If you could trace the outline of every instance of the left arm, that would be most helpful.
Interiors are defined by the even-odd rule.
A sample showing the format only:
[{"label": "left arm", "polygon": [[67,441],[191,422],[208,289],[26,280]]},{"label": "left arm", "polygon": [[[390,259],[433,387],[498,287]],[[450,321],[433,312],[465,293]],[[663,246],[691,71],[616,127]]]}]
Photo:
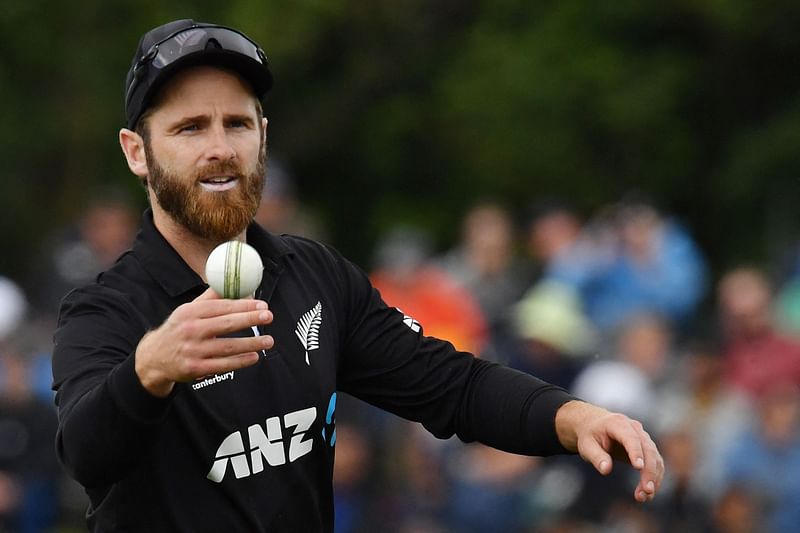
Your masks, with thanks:
[{"label": "left arm", "polygon": [[362,271],[334,253],[341,292],[339,300],[345,306],[342,310],[342,352],[339,368],[339,388],[365,401],[407,419],[420,422],[435,436],[444,439],[456,434],[464,442],[477,441],[508,452],[529,455],[550,455],[562,453],[578,453],[604,474],[611,471],[612,457],[619,457],[620,449],[641,475],[634,497],[641,502],[653,498],[663,475],[663,462],[653,442],[639,423],[626,417],[577,400],[562,389],[524,373],[459,352],[450,343],[423,335],[419,329],[412,328],[401,312],[386,305]]},{"label": "left arm", "polygon": [[340,352],[337,375],[337,388],[369,403],[411,421],[419,422],[436,437],[447,438],[456,435],[465,442],[477,441],[508,452],[529,455],[549,455],[566,452],[556,435],[554,421],[556,409],[574,397],[562,389],[524,373],[476,358],[468,353],[458,351],[448,342],[424,335],[421,326],[395,308],[387,306],[364,272],[332,250],[325,248],[326,253],[314,259],[324,266],[318,270],[331,274],[327,285],[334,291],[330,301],[335,302]]}]

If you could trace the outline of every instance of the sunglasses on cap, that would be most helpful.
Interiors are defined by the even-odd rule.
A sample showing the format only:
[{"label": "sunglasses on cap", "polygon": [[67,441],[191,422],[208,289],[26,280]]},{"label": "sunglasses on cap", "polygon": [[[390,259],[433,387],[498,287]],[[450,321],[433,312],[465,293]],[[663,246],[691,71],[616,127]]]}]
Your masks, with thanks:
[{"label": "sunglasses on cap", "polygon": [[203,52],[208,50],[238,53],[262,65],[266,68],[267,60],[265,53],[255,42],[236,29],[217,25],[195,24],[191,26],[175,31],[152,45],[133,66],[133,75],[126,91],[126,105],[130,101],[139,84],[149,76],[153,77],[151,69],[162,70],[178,60],[198,52]]}]

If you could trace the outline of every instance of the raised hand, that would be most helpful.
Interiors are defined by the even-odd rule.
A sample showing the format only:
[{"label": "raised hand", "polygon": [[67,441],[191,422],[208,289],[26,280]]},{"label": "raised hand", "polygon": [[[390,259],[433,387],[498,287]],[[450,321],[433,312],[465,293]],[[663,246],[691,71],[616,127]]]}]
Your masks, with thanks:
[{"label": "raised hand", "polygon": [[274,341],[270,335],[235,338],[222,336],[253,327],[271,323],[273,317],[266,302],[253,299],[221,299],[211,288],[194,300],[176,308],[161,326],[147,333],[141,340],[136,350],[135,368],[141,382],[146,389],[155,396],[164,397],[170,393],[176,382],[192,381],[200,377],[239,369],[255,364],[259,358],[259,351],[272,348]]}]

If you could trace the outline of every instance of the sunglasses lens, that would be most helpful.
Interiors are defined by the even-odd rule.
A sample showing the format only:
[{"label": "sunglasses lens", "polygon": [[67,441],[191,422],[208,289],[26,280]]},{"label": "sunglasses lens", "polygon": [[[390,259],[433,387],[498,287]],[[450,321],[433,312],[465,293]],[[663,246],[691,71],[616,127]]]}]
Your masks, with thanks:
[{"label": "sunglasses lens", "polygon": [[152,65],[157,68],[163,68],[180,58],[199,51],[206,50],[209,46],[215,46],[222,50],[243,54],[263,64],[263,62],[257,46],[247,38],[235,31],[225,28],[204,28],[192,28],[179,33],[167,39],[158,45],[158,52],[152,61]]}]

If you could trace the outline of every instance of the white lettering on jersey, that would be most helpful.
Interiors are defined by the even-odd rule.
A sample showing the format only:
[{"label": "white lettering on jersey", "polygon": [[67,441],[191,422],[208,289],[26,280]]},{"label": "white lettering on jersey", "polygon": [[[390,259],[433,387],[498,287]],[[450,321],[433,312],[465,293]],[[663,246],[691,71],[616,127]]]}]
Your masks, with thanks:
[{"label": "white lettering on jersey", "polygon": [[194,390],[198,390],[218,383],[230,379],[234,379],[234,371],[230,371],[223,374],[215,374],[211,376],[206,376],[202,378],[199,378],[191,385]]},{"label": "white lettering on jersey", "polygon": [[[250,462],[244,444],[241,431],[233,432],[224,439],[217,450],[214,462],[206,477],[213,482],[220,483],[224,479],[229,461],[236,478],[240,479],[264,471],[264,459],[270,467],[279,466],[286,463],[283,434],[279,416],[266,419],[263,429],[258,423],[247,428]],[[316,417],[316,407],[311,407],[283,415],[283,420],[286,430],[294,428],[289,444],[289,462],[293,462],[310,452],[313,447],[313,438],[305,438]]]},{"label": "white lettering on jersey", "polygon": [[264,469],[263,462],[265,458],[269,466],[279,466],[285,464],[286,460],[282,438],[280,419],[277,417],[272,417],[266,420],[266,434],[260,425],[254,424],[248,428],[248,435],[251,453],[251,473],[255,474],[260,472]]},{"label": "white lettering on jersey", "polygon": [[289,461],[293,462],[298,458],[310,452],[313,446],[313,441],[311,438],[303,439],[316,418],[316,408],[312,407],[306,409],[287,414],[284,418],[284,422],[287,428],[295,427],[295,429],[289,445]]},{"label": "white lettering on jersey", "polygon": [[237,479],[251,475],[244,452],[244,446],[242,440],[241,432],[234,432],[226,437],[219,447],[216,453],[216,460],[208,474],[207,478],[218,483],[222,481],[226,471],[229,459],[233,467],[234,473]]}]

